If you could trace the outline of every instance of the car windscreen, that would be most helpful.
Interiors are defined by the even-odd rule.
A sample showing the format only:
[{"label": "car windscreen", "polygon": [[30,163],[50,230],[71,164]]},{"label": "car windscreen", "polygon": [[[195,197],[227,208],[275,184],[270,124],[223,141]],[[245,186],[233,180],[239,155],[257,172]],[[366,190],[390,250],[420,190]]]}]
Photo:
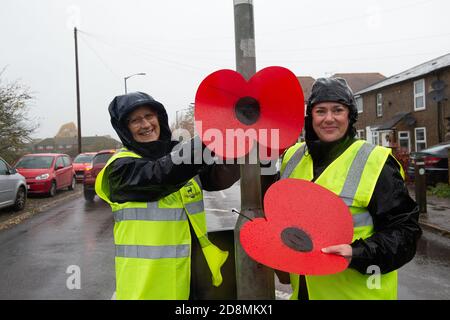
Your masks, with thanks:
[{"label": "car windscreen", "polygon": [[113,154],[111,153],[101,153],[103,154],[99,154],[95,155],[95,156],[93,160],[93,165],[95,165],[99,163],[105,163],[111,158]]},{"label": "car windscreen", "polygon": [[15,166],[15,168],[24,169],[48,169],[51,167],[54,157],[48,156],[26,156],[19,160]]},{"label": "car windscreen", "polygon": [[90,163],[92,160],[94,156],[94,155],[79,154],[74,160],[73,163]]}]

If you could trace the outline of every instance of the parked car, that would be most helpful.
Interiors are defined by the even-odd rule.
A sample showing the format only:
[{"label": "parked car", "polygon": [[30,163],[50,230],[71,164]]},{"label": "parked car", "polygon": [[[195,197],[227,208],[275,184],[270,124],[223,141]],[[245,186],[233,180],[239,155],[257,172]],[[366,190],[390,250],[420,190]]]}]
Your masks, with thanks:
[{"label": "parked car", "polygon": [[420,158],[424,158],[426,179],[427,185],[435,185],[440,182],[443,183],[448,183],[448,150],[450,147],[450,142],[447,141],[422,150],[419,152],[413,152],[410,154],[410,158],[407,171],[408,177],[411,181],[414,181],[415,174],[414,165],[416,160]]},{"label": "parked car", "polygon": [[98,152],[94,157],[92,161],[92,167],[86,169],[83,182],[83,188],[84,196],[87,201],[93,201],[96,194],[95,191],[95,181],[98,174],[105,166],[107,162],[112,156],[116,151],[112,149],[110,150],[103,150]]},{"label": "parked car", "polygon": [[78,181],[82,181],[84,177],[84,173],[87,167],[91,166],[92,160],[96,152],[88,152],[84,153],[81,153],[75,157],[72,164],[76,175],[76,180]]},{"label": "parked car", "polygon": [[18,211],[22,210],[25,206],[26,201],[27,197],[27,188],[26,179],[13,168],[3,159],[0,156],[0,208],[8,207],[12,206],[14,211]]},{"label": "parked car", "polygon": [[24,156],[17,161],[15,167],[19,173],[23,175],[26,179],[29,194],[47,194],[51,196],[55,195],[56,191],[66,187],[70,190],[74,190],[76,183],[75,173],[72,164],[68,155],[64,154],[42,153],[44,154],[29,154]]}]

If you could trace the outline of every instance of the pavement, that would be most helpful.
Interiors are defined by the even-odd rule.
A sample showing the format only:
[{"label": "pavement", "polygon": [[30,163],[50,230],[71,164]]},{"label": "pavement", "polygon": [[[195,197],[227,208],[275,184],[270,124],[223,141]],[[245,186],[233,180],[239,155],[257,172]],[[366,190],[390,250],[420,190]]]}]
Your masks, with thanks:
[{"label": "pavement", "polygon": [[[449,238],[450,238],[450,199],[427,195],[426,201],[427,203],[427,213],[420,213],[419,222],[422,228]],[[414,185],[408,186],[410,196],[415,200],[415,194]]]},{"label": "pavement", "polygon": [[10,208],[5,208],[0,210],[0,230],[6,229],[19,224],[25,220],[37,214],[47,210],[57,205],[71,200],[82,196],[82,185],[78,183],[73,191],[65,190],[58,190],[56,195],[54,197],[38,196],[29,196],[27,200],[25,208],[21,211],[17,212],[14,211]]}]

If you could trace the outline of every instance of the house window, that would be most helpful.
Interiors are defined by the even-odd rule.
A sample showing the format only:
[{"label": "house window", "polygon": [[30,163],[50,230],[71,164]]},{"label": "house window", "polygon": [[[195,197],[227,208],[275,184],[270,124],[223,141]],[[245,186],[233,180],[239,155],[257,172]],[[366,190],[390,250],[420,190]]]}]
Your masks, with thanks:
[{"label": "house window", "polygon": [[399,131],[398,136],[398,137],[400,152],[403,152],[410,153],[411,149],[410,148],[410,135],[409,131]]},{"label": "house window", "polygon": [[38,150],[42,150],[45,148],[42,146],[38,146],[37,148]]},{"label": "house window", "polygon": [[426,148],[426,129],[425,127],[421,127],[419,128],[415,128],[415,142],[416,152],[422,150]]},{"label": "house window", "polygon": [[420,79],[422,80],[415,81],[414,84],[414,109],[415,111],[424,110],[425,108],[425,84],[424,79]]},{"label": "house window", "polygon": [[358,112],[358,113],[362,113],[363,111],[363,98],[360,96],[356,96],[358,97],[355,97],[356,104]]},{"label": "house window", "polygon": [[363,140],[364,140],[364,131],[366,130],[357,130],[357,138]]},{"label": "house window", "polygon": [[48,145],[44,148],[47,150],[52,150],[54,147],[50,145]]},{"label": "house window", "polygon": [[382,94],[380,93],[378,93],[376,97],[376,107],[377,117],[382,117],[383,113],[382,106]]},{"label": "house window", "polygon": [[372,144],[375,145],[379,145],[379,132],[377,131],[372,131]]}]

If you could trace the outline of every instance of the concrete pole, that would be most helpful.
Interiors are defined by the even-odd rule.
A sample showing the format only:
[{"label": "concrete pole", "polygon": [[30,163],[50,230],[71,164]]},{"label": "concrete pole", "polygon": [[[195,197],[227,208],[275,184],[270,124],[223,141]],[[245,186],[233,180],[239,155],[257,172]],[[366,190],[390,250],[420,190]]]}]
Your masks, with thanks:
[{"label": "concrete pole", "polygon": [[77,32],[77,28],[75,26],[74,31],[75,53],[76,78],[76,86],[77,108],[77,113],[78,145],[78,153],[79,155],[82,151],[81,136],[81,122],[80,101],[80,93],[79,78],[79,74],[78,53]]},{"label": "concrete pole", "polygon": [[[235,229],[235,246],[237,298],[241,300],[259,299],[263,300],[274,299],[275,297],[274,274],[273,270],[255,261],[248,256],[243,249],[240,243],[239,237],[241,227],[247,220],[239,215]],[[247,80],[256,73],[256,68],[254,30],[253,7],[252,0],[234,0],[235,38],[236,62],[236,68]],[[256,164],[249,164],[249,159],[257,159],[257,148],[254,148],[252,152],[256,154],[247,156],[245,163],[240,167],[241,177],[241,214],[251,218],[264,216],[262,208],[260,171],[259,158]]]}]

